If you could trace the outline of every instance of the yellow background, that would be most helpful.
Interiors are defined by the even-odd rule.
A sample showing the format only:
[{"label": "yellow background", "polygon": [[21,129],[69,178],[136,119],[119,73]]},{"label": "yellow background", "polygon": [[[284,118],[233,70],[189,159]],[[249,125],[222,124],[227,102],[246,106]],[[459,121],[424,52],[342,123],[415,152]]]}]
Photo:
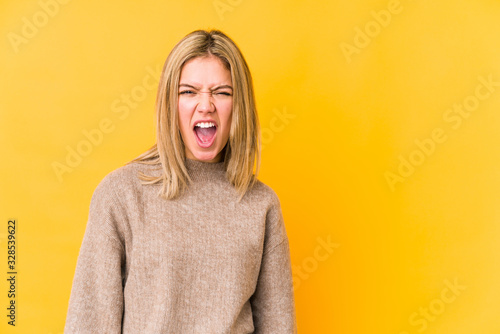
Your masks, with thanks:
[{"label": "yellow background", "polygon": [[[199,28],[220,28],[236,41],[246,57],[254,77],[260,121],[265,134],[261,179],[279,194],[290,242],[295,284],[299,333],[472,334],[500,334],[500,173],[499,169],[500,87],[500,2],[491,0],[311,1],[215,0],[199,1],[63,1],[9,1],[0,4],[0,153],[1,157],[0,200],[1,333],[62,333],[76,261],[87,218],[90,198],[98,182],[107,174],[147,149],[154,141],[154,101],[157,89],[145,89],[158,81],[158,71],[172,47],[186,34]],[[17,218],[18,272],[17,327],[7,326],[6,237],[8,218]],[[69,149],[85,149],[85,131],[96,130],[104,119],[111,128],[97,144],[87,148],[86,155],[58,180],[53,163],[65,164]],[[448,110],[468,102],[467,118]],[[434,131],[441,131],[441,142],[428,143]],[[417,165],[409,170],[399,165],[411,158]],[[481,85],[480,77],[498,84],[489,88]],[[128,107],[121,99],[127,95],[136,97]],[[329,254],[321,246],[329,240],[334,245]],[[461,288],[453,294],[446,284],[459,284]],[[387,181],[387,175],[400,176],[393,184]],[[428,155],[415,142],[427,143]],[[34,30],[24,26],[37,23]]]}]

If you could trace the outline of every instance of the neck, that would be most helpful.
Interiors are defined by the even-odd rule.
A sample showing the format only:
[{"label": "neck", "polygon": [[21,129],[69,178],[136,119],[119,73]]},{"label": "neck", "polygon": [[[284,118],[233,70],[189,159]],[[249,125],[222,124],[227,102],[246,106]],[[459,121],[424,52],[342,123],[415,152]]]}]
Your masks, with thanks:
[{"label": "neck", "polygon": [[185,162],[188,172],[190,176],[193,181],[198,180],[208,180],[216,178],[225,175],[225,167],[224,160],[217,162],[208,162],[186,158]]}]

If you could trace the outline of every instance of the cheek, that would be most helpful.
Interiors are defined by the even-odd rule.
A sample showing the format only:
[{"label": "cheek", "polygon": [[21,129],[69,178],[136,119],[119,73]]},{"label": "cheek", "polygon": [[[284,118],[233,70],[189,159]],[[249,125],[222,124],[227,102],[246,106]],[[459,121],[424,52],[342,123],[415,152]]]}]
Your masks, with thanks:
[{"label": "cheek", "polygon": [[189,104],[185,101],[179,100],[178,104],[178,108],[179,112],[181,115],[186,114],[189,109]]},{"label": "cheek", "polygon": [[189,107],[188,103],[183,102],[179,101],[178,106],[178,112],[179,126],[183,129],[188,128],[191,116],[192,113],[190,108]]},{"label": "cheek", "polygon": [[232,104],[230,104],[225,108],[220,110],[219,114],[220,118],[220,120],[224,125],[224,133],[228,136],[230,131],[232,120]]},{"label": "cheek", "polygon": [[219,116],[225,120],[229,120],[230,122],[233,106],[232,101],[227,101],[229,102],[222,103],[219,107]]}]

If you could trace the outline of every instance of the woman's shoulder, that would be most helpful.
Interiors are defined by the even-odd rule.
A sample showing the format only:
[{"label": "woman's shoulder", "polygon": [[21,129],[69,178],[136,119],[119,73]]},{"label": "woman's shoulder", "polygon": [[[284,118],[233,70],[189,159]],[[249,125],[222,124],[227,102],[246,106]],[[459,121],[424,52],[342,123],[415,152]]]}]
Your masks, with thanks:
[{"label": "woman's shoulder", "polygon": [[249,199],[261,201],[266,203],[270,206],[275,206],[280,207],[280,201],[278,196],[274,189],[269,185],[259,179],[256,179],[254,185],[249,189],[248,194]]},{"label": "woman's shoulder", "polygon": [[129,190],[139,189],[142,185],[139,177],[141,173],[148,175],[155,175],[156,168],[152,165],[148,165],[136,162],[132,162],[119,167],[107,173],[98,184],[94,193],[97,194],[119,194]]},{"label": "woman's shoulder", "polygon": [[[251,203],[251,207],[254,208],[259,207],[264,208],[266,216],[266,233],[270,235],[275,235],[276,241],[270,242],[273,244],[278,244],[286,235],[286,231],[284,225],[281,204],[279,197],[274,189],[269,185],[257,179],[250,193],[247,203]],[[255,198],[254,203],[252,203],[252,198]],[[255,203],[256,201],[260,203]]]}]

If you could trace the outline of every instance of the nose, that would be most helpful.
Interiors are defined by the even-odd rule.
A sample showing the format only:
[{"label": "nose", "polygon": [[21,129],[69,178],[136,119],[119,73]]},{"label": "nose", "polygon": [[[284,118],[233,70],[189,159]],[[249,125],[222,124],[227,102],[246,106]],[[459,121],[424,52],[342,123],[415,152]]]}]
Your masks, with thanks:
[{"label": "nose", "polygon": [[201,112],[211,112],[215,111],[215,105],[213,101],[213,97],[211,92],[199,92],[199,98],[197,106],[197,110]]}]

